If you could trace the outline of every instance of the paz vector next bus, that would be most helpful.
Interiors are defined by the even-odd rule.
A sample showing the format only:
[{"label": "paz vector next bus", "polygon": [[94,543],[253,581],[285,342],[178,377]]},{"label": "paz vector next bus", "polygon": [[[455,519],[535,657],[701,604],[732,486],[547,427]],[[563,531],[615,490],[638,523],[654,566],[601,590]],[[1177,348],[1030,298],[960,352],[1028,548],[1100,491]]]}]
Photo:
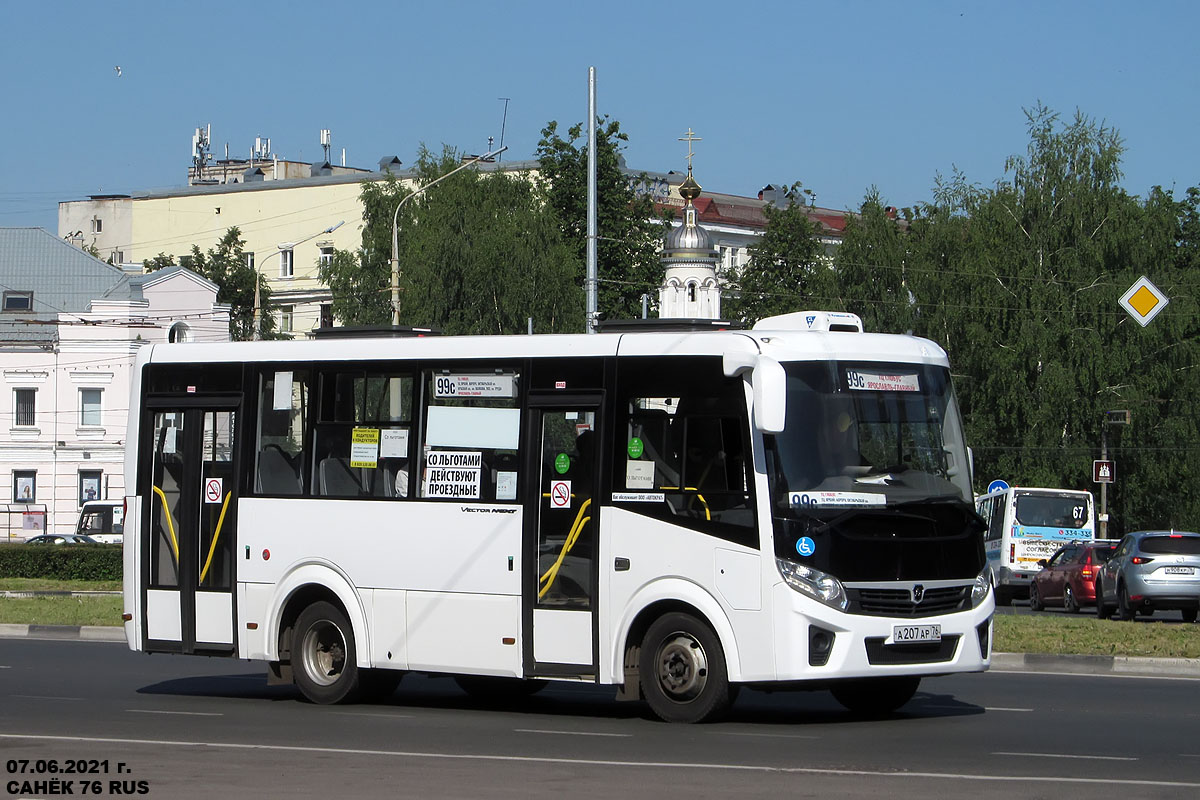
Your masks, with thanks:
[{"label": "paz vector next bus", "polygon": [[125,634],[132,649],[266,661],[271,681],[294,682],[313,703],[334,703],[391,694],[405,671],[453,675],[468,692],[532,692],[552,680],[615,685],[620,699],[642,699],[665,721],[696,722],[724,712],[740,686],[829,690],[853,711],[888,712],[911,699],[922,677],[987,669],[994,602],[984,551],[984,525],[972,507],[969,458],[944,350],[926,339],[863,332],[858,316],[805,311],[763,320],[751,330],[626,330],[593,335],[423,336],[144,346],[137,354],[126,463]]}]

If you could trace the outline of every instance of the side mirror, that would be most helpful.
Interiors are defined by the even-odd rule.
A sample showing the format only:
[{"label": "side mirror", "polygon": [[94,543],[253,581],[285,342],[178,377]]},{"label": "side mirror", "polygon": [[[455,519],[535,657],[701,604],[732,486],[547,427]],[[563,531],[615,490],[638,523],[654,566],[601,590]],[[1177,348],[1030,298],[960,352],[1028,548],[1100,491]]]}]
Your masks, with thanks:
[{"label": "side mirror", "polygon": [[784,431],[786,412],[786,374],[779,362],[767,356],[759,356],[753,368],[752,383],[755,425],[761,432],[775,434]]}]

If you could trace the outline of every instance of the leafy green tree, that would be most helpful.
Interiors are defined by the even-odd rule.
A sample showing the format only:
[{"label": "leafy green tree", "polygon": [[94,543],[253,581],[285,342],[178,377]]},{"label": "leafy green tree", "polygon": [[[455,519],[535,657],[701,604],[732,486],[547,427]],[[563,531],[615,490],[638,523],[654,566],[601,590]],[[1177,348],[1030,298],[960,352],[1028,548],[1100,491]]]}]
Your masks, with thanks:
[{"label": "leafy green tree", "polygon": [[[563,242],[560,227],[541,186],[522,175],[464,169],[401,206],[398,217],[398,258],[400,266],[400,319],[407,324],[431,326],[452,334],[509,334],[525,332],[529,316],[539,332],[579,331],[582,326],[583,298],[575,283],[569,250]],[[332,290],[334,315],[348,325],[390,324],[390,266],[392,219],[399,203],[412,192],[393,179],[363,185],[364,229],[361,248],[357,253],[335,252],[332,262],[319,268],[320,279]],[[456,151],[445,147],[439,157],[422,148],[417,162],[418,184],[424,187],[460,165]]]},{"label": "leafy green tree", "polygon": [[[179,263],[216,284],[218,288],[218,302],[230,305],[230,335],[233,340],[247,340],[253,338],[253,311],[257,273],[248,265],[240,230],[235,226],[229,229],[215,247],[205,252],[194,244],[189,253],[180,257]],[[273,315],[269,313],[270,290],[266,281],[262,281],[260,289],[260,304],[261,310],[259,327],[260,339],[276,338]],[[150,272],[176,264],[174,257],[161,252],[156,256],[143,262],[144,271]]]},{"label": "leafy green tree", "polygon": [[723,301],[723,315],[751,323],[764,317],[824,306],[834,285],[817,224],[809,218],[801,184],[797,182],[786,189],[787,204],[783,208],[768,203],[763,209],[767,224],[762,236],[749,246],[749,260],[740,273],[731,277]]},{"label": "leafy green tree", "polygon": [[[1179,490],[1200,475],[1200,432],[1194,406],[1200,380],[1195,369],[1200,322],[1194,290],[1200,250],[1200,192],[1191,189],[1183,202],[1156,187],[1142,200],[1120,186],[1123,145],[1117,131],[1078,113],[1068,122],[1041,105],[1027,111],[1029,142],[1025,154],[1007,160],[1004,178],[983,190],[959,174],[937,184],[932,202],[915,206],[902,227],[880,219],[877,196],[869,195],[860,220],[851,221],[836,264],[837,294],[875,329],[910,329],[943,345],[950,355],[980,484],[1001,476],[1013,484],[1091,488],[1091,460],[1098,457],[1106,410],[1131,409],[1134,423],[1127,428],[1107,428],[1111,451],[1118,461],[1118,483],[1112,487],[1113,533],[1149,526],[1194,526],[1200,517],[1200,501]],[[1144,273],[1171,297],[1171,306],[1144,329],[1119,309],[1117,298]]]},{"label": "leafy green tree", "polygon": [[[635,318],[641,316],[641,296],[648,293],[655,304],[663,276],[658,249],[667,230],[669,217],[656,218],[653,203],[649,197],[638,195],[633,189],[629,175],[622,171],[623,161],[621,153],[629,139],[617,122],[605,116],[597,122],[597,240],[598,310],[602,317],[610,319]],[[582,122],[568,129],[566,139],[559,134],[557,122],[551,121],[542,131],[536,152],[550,205],[558,215],[564,240],[570,248],[570,263],[581,288],[586,275],[587,221],[587,136]]]}]

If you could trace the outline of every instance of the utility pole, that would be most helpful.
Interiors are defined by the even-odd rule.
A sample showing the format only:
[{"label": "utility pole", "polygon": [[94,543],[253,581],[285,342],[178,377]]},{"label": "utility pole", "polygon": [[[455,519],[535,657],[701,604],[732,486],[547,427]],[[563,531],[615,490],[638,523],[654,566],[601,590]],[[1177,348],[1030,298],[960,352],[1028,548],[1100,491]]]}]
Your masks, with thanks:
[{"label": "utility pole", "polygon": [[598,234],[597,213],[597,172],[596,93],[596,67],[589,67],[588,78],[588,142],[586,274],[585,284],[586,296],[586,307],[585,332],[589,334],[597,333],[598,293],[597,238]]}]

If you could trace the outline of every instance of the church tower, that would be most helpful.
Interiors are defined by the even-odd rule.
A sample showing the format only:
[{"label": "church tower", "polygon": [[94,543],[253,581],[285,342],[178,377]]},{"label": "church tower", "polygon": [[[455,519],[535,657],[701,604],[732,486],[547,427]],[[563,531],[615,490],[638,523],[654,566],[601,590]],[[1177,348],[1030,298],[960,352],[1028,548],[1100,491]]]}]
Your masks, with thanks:
[{"label": "church tower", "polygon": [[694,179],[692,173],[692,142],[701,140],[689,130],[686,137],[679,140],[689,142],[688,175],[678,190],[685,203],[683,211],[683,224],[672,229],[665,238],[661,259],[664,269],[664,279],[660,289],[659,318],[720,319],[720,287],[716,269],[720,253],[714,248],[710,234],[697,223],[697,211],[693,202],[702,193],[702,188]]}]

